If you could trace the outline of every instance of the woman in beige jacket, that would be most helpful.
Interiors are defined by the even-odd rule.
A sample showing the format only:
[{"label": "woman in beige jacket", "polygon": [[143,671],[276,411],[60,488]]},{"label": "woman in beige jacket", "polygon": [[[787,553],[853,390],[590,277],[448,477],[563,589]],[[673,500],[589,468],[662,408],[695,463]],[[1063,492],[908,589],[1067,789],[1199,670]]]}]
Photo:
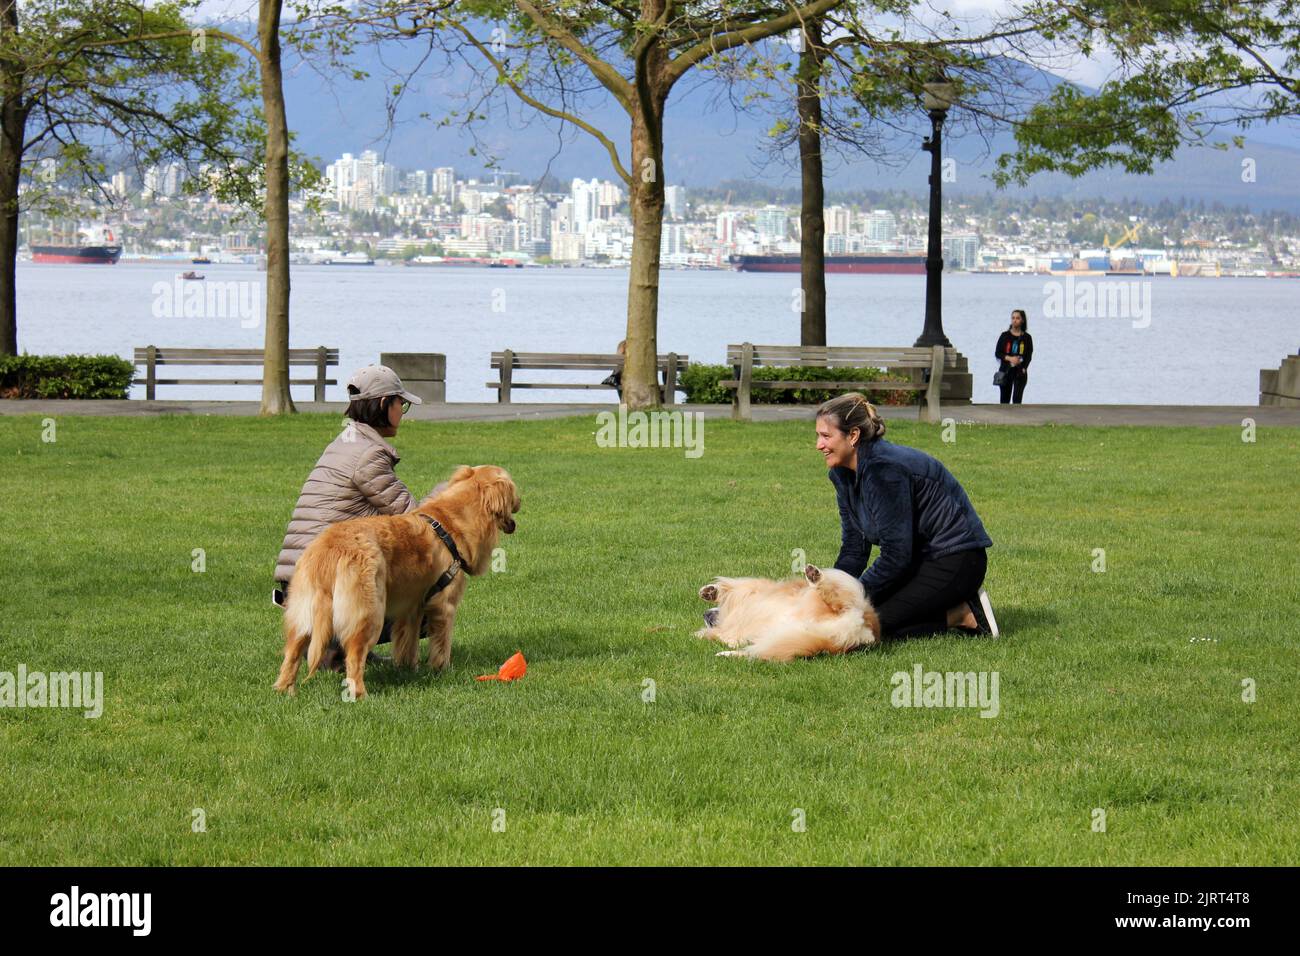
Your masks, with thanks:
[{"label": "woman in beige jacket", "polygon": [[[422,399],[406,390],[397,375],[386,366],[370,366],[357,371],[348,382],[349,404],[345,429],[326,448],[304,484],[287,529],[275,569],[275,602],[281,606],[295,567],[304,550],[321,531],[335,522],[364,516],[401,514],[411,511],[419,504],[393,470],[400,459],[394,447],[386,439],[396,435],[403,414]],[[390,626],[386,624],[380,642],[389,640]],[[325,664],[332,663],[333,654],[327,654]]]}]

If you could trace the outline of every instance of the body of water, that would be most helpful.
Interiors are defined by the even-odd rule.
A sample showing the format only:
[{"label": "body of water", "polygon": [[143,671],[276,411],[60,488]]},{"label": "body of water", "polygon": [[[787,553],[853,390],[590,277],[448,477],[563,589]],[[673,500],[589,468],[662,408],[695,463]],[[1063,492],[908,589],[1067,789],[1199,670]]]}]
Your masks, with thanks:
[{"label": "body of water", "polygon": [[[1257,404],[1259,371],[1300,350],[1300,279],[1093,277],[1001,276],[958,274],[944,276],[944,330],[970,362],[977,403],[996,402],[994,346],[1014,307],[1027,310],[1035,351],[1024,400],[1031,403],[1136,404]],[[340,380],[386,351],[446,353],[449,401],[493,401],[491,351],[613,352],[625,329],[627,272],[621,269],[497,269],[376,267],[295,266],[292,276],[291,346],[336,346],[341,352]],[[19,349],[33,354],[110,353],[130,359],[138,346],[261,348],[264,275],[251,266],[119,263],[116,267],[20,264],[18,268]],[[798,344],[797,274],[665,271],[661,280],[659,350],[689,354],[693,361],[721,364],[729,343]],[[832,345],[911,346],[924,326],[924,276],[828,276],[828,340]],[[257,399],[256,387],[162,386],[160,399]],[[525,390],[514,393],[519,401],[607,400],[613,393]],[[239,377],[227,371],[178,367],[170,377]],[[222,282],[225,299],[206,293],[200,304],[189,288]],[[176,276],[189,267],[206,274],[207,283],[180,283]],[[599,380],[593,373],[573,373],[557,381]],[[294,386],[295,399],[310,400],[311,386]],[[326,390],[330,401],[345,398],[340,384]],[[552,373],[518,373],[520,380],[539,380]]]}]

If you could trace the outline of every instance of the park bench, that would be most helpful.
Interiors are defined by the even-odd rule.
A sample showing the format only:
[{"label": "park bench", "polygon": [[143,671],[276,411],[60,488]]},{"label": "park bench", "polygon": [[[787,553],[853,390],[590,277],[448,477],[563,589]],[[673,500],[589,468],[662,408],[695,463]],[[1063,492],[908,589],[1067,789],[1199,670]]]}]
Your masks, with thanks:
[{"label": "park bench", "polygon": [[[727,363],[735,369],[736,379],[720,381],[720,386],[733,390],[733,418],[749,421],[751,417],[751,389],[821,389],[851,391],[878,390],[925,390],[925,403],[921,415],[921,421],[938,421],[940,392],[944,367],[957,368],[957,351],[940,346],[887,348],[883,347],[758,345],[744,343],[727,345]],[[793,380],[765,381],[753,379],[752,370],[755,366],[845,368],[922,369],[928,374],[928,382],[797,381]]]},{"label": "park bench", "polygon": [[[218,378],[162,379],[157,377],[157,366],[262,366],[264,361],[263,349],[238,349],[169,348],[150,346],[134,349],[134,363],[145,367],[146,400],[155,400],[157,385],[262,385],[262,379],[224,379]],[[290,385],[314,384],[314,402],[325,402],[325,386],[337,384],[336,380],[327,378],[327,367],[339,365],[339,349],[322,347],[289,350],[289,367],[302,366],[315,367],[315,377],[290,380]]]},{"label": "park bench", "polygon": [[[491,353],[491,368],[499,371],[499,381],[486,383],[487,387],[499,389],[498,403],[511,403],[511,390],[519,388],[564,389],[598,389],[615,387],[601,382],[594,383],[520,382],[514,379],[515,370],[593,370],[605,372],[602,378],[623,365],[624,357],[617,354],[577,354],[517,352],[508,349]],[[679,371],[689,365],[689,356],[671,352],[657,356],[658,371],[663,374],[662,401],[667,407],[675,404],[675,393],[682,388],[677,384]]]}]

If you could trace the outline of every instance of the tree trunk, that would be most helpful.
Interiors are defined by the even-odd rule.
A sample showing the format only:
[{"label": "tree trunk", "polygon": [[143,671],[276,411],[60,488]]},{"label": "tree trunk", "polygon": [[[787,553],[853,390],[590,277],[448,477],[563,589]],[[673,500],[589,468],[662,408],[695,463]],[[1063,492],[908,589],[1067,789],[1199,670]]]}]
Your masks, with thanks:
[{"label": "tree trunk", "polygon": [[622,382],[624,399],[631,409],[653,408],[661,404],[657,367],[657,331],[662,225],[665,196],[661,157],[654,145],[661,142],[661,129],[652,137],[643,124],[634,120],[632,135],[633,179],[630,200],[633,234],[633,245],[629,274],[626,341],[626,354]]},{"label": "tree trunk", "polygon": [[[16,261],[19,232],[19,185],[28,111],[23,102],[24,75],[14,61],[4,61],[0,81],[3,85],[0,107],[0,356],[17,355],[16,284]],[[18,33],[18,0],[4,0],[0,12],[0,30],[8,40]]]},{"label": "tree trunk", "polygon": [[797,79],[798,140],[801,168],[801,280],[802,302],[800,341],[803,346],[826,346],[826,305],[824,239],[824,185],[822,147],[822,112],[820,80],[822,59],[822,20],[813,18],[805,24],[804,42],[800,52]]},{"label": "tree trunk", "polygon": [[[666,181],[663,163],[663,112],[670,85],[662,79],[668,51],[656,43],[637,66],[636,98],[631,111],[631,183],[629,201],[633,230],[633,247],[630,265],[627,314],[626,353],[622,381],[624,402],[632,409],[656,408],[662,403],[657,366],[657,328],[662,231]],[[647,22],[654,22],[662,10],[661,0],[643,0],[642,13]]]},{"label": "tree trunk", "polygon": [[265,162],[266,276],[266,299],[263,382],[261,415],[289,414],[296,411],[290,394],[288,361],[290,276],[289,271],[289,213],[288,130],[283,91],[279,34],[282,0],[259,0],[259,34],[261,88],[267,131]]}]

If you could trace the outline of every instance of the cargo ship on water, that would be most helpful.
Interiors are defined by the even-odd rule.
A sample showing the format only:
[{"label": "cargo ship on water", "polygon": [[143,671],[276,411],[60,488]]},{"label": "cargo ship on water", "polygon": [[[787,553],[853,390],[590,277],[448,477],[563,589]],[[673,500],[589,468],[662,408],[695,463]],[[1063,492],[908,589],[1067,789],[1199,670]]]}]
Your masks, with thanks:
[{"label": "cargo ship on water", "polygon": [[[76,243],[30,244],[32,262],[41,263],[72,264],[116,264],[122,253],[122,246],[116,242],[112,233],[106,226],[96,230],[79,230]],[[91,237],[90,232],[98,232],[97,236]]]},{"label": "cargo ship on water", "polygon": [[[921,254],[842,254],[824,256],[825,274],[925,274],[925,257]],[[736,271],[796,273],[801,272],[801,257],[797,254],[777,254],[773,255],[732,255],[729,260]]]}]

